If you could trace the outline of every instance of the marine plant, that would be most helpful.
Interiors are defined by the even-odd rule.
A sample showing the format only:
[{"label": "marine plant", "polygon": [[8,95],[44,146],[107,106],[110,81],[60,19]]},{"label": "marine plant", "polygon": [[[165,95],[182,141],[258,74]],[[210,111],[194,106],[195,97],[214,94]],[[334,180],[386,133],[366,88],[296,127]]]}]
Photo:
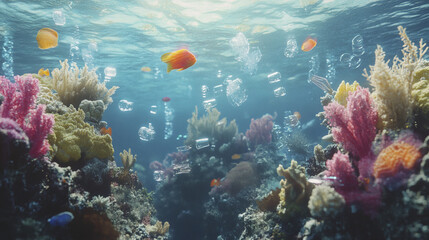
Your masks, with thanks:
[{"label": "marine plant", "polygon": [[373,66],[370,66],[370,74],[365,70],[363,75],[367,78],[374,90],[372,94],[376,106],[379,113],[379,128],[384,129],[402,129],[411,126],[413,107],[412,86],[415,82],[413,77],[427,50],[421,39],[419,48],[409,39],[403,27],[399,26],[398,28],[401,39],[404,44],[402,51],[403,59],[399,59],[396,55],[393,59],[391,67],[388,66],[389,61],[384,61],[385,53],[379,44],[375,52],[375,62]]},{"label": "marine plant", "polygon": [[332,129],[332,133],[335,141],[341,143],[345,150],[350,152],[355,156],[364,157],[371,152],[371,144],[375,137],[377,132],[376,125],[378,116],[375,106],[372,102],[368,89],[358,87],[357,91],[351,92],[347,98],[347,106],[345,107],[336,102],[332,102],[328,105],[324,107],[326,120],[327,118]]},{"label": "marine plant", "polygon": [[121,158],[123,165],[125,171],[128,172],[133,166],[135,164],[137,155],[135,154],[136,155],[131,154],[131,150],[130,147],[128,151],[124,150],[123,151],[123,152],[119,154]]},{"label": "marine plant", "polygon": [[46,154],[49,149],[49,143],[46,138],[49,133],[51,133],[54,120],[52,115],[45,114],[45,105],[39,104],[37,106],[36,101],[37,95],[39,91],[38,80],[30,75],[26,75],[22,76],[15,76],[15,83],[12,83],[3,76],[0,76],[0,93],[4,98],[0,107],[0,118],[8,118],[16,122],[25,133],[29,140],[30,145],[30,149],[29,153],[31,157],[38,158]]},{"label": "marine plant", "polygon": [[81,69],[78,68],[77,64],[73,62],[70,67],[67,59],[63,61],[60,61],[61,69],[56,68],[52,72],[52,77],[51,82],[47,84],[56,92],[62,102],[67,106],[72,105],[76,108],[78,108],[80,104],[84,99],[93,101],[96,100],[102,100],[104,104],[105,110],[112,101],[113,101],[111,97],[119,87],[115,86],[109,89],[106,87],[105,83],[99,83],[97,75],[94,70],[90,71],[86,65]]}]

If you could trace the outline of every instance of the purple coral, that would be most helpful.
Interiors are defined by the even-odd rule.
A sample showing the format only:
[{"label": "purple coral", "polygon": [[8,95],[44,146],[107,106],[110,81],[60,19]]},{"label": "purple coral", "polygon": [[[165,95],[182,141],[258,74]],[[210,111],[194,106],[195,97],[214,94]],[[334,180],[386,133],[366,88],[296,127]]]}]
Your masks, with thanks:
[{"label": "purple coral", "polygon": [[248,140],[253,148],[257,145],[262,144],[270,143],[272,139],[272,134],[271,134],[273,127],[273,118],[271,115],[267,114],[256,120],[252,118],[251,120],[250,129],[246,131],[246,136]]},{"label": "purple coral", "polygon": [[5,97],[0,108],[0,117],[4,118],[8,118],[14,121],[22,128],[29,139],[30,143],[30,157],[37,158],[43,156],[49,149],[49,144],[46,138],[51,131],[54,123],[54,119],[52,115],[44,114],[45,106],[41,105],[36,106],[37,95],[39,91],[38,80],[30,75],[25,75],[23,76],[15,76],[15,83],[12,83],[3,76],[0,76],[0,93]]},{"label": "purple coral", "polygon": [[362,189],[361,185],[357,177],[350,161],[348,155],[338,152],[333,156],[332,160],[328,160],[326,163],[327,169],[325,172],[326,176],[333,177],[337,177],[333,185],[336,191],[342,195],[346,201],[347,205],[356,205],[360,207],[366,214],[373,216],[376,214],[381,202],[381,190],[379,186],[368,183],[364,183],[364,189]]},{"label": "purple coral", "polygon": [[368,89],[359,87],[355,92],[350,92],[347,99],[348,103],[346,108],[335,101],[324,107],[325,115],[329,122],[332,129],[332,133],[335,141],[341,143],[345,149],[354,155],[362,158],[371,152],[371,144],[376,135],[376,125],[378,116],[375,106],[372,102]]}]

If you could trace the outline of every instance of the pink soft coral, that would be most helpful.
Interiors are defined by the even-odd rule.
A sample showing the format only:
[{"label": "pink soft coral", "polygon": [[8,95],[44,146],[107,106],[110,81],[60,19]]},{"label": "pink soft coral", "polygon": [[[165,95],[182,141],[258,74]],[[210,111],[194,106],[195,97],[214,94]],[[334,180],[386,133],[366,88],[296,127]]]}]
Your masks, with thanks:
[{"label": "pink soft coral", "polygon": [[335,101],[324,107],[326,117],[329,121],[332,128],[332,133],[335,141],[340,143],[343,145],[344,149],[356,156],[364,157],[371,152],[371,144],[376,135],[377,112],[375,106],[372,102],[368,89],[362,88],[359,87],[355,92],[350,92],[347,101],[348,103],[346,108]]},{"label": "pink soft coral", "polygon": [[255,119],[251,119],[250,129],[246,131],[246,136],[248,140],[253,148],[257,145],[262,144],[270,143],[272,139],[272,135],[271,132],[273,128],[273,118],[271,115],[267,114],[256,120]]},{"label": "pink soft coral", "polygon": [[0,76],[0,93],[5,97],[0,108],[0,117],[12,119],[14,121],[22,128],[29,139],[30,143],[30,157],[37,158],[43,156],[49,149],[49,144],[46,138],[51,131],[54,123],[54,119],[52,115],[48,115],[44,113],[45,109],[45,105],[40,105],[36,106],[37,95],[39,91],[38,80],[30,75],[21,76],[15,76],[15,83],[12,83],[3,76]]}]

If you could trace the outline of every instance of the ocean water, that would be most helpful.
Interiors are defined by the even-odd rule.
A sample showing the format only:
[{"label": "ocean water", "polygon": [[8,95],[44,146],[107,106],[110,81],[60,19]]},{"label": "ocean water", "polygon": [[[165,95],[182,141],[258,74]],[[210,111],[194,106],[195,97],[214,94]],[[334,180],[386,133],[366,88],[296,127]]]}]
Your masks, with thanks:
[{"label": "ocean water", "polygon": [[[121,165],[119,151],[130,148],[138,157],[137,163],[147,170],[138,173],[143,185],[151,191],[156,191],[159,187],[148,165],[154,161],[162,161],[168,153],[176,152],[178,147],[185,145],[183,135],[187,134],[188,121],[197,106],[200,117],[205,114],[204,100],[215,99],[216,107],[228,121],[235,119],[240,133],[246,133],[252,119],[259,118],[265,114],[276,116],[274,123],[284,128],[284,118],[295,112],[300,112],[301,133],[305,136],[310,151],[328,131],[315,115],[323,110],[319,100],[325,93],[308,79],[314,74],[328,79],[333,89],[337,88],[342,80],[349,82],[357,81],[361,86],[371,87],[362,74],[364,69],[374,64],[374,51],[379,44],[386,52],[386,60],[401,54],[402,45],[397,27],[404,26],[411,40],[417,43],[421,39],[429,40],[429,2],[425,0],[404,1],[400,0],[321,0],[305,6],[308,1],[206,0],[129,0],[125,1],[103,0],[0,0],[0,44],[2,53],[0,75],[35,73],[41,68],[52,70],[60,67],[59,60],[69,59],[82,67],[86,64],[96,70],[100,82],[106,81],[106,87],[119,86],[113,97],[113,102],[104,113],[103,118],[111,128],[116,164]],[[161,61],[161,54],[187,47],[197,58],[195,65],[183,71],[166,71],[167,65]],[[58,47],[46,50],[38,49],[36,38],[38,30],[45,27],[55,29],[59,34]],[[250,49],[244,60],[240,61],[230,41],[240,33],[248,40],[244,47]],[[244,92],[239,98],[240,105],[234,103],[227,91],[228,80],[241,79],[240,87]],[[165,139],[164,129],[167,121],[162,97],[170,97],[169,107],[174,109],[171,136]],[[151,141],[141,141],[138,129],[151,123],[156,133]],[[308,36],[317,39],[317,44],[311,51],[303,52],[301,46]],[[122,99],[133,103],[131,111],[122,111],[119,104]],[[176,229],[177,235],[172,234],[171,239],[204,239],[197,237],[186,238],[184,233]],[[341,57],[353,56],[353,41],[356,49],[353,60],[360,63],[341,62]],[[52,15],[59,10],[65,18],[65,23],[56,22]],[[280,82],[270,84],[269,75],[278,72],[281,76]],[[106,79],[105,71],[107,67],[116,68],[116,76]],[[289,42],[297,44],[290,57],[284,54]],[[297,154],[282,148],[281,153],[290,161]],[[274,89],[283,88],[286,93],[282,96],[276,96]],[[159,218],[172,220],[173,216],[161,216],[167,212],[161,210]],[[151,114],[150,110],[153,105],[157,106],[157,114]],[[254,54],[260,51],[260,61],[256,61]],[[142,72],[141,67],[149,67],[152,71]],[[200,237],[204,235],[201,231],[196,231]]]}]

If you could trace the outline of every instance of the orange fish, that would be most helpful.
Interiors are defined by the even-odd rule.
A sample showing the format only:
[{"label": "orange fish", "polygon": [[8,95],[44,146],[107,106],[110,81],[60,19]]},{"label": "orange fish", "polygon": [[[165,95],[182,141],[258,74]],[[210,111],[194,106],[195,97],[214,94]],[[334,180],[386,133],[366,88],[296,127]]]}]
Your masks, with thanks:
[{"label": "orange fish", "polygon": [[213,179],[210,184],[210,187],[219,186],[220,186],[220,178],[216,178],[218,179]]},{"label": "orange fish", "polygon": [[301,117],[301,114],[298,112],[294,112],[293,116],[294,115],[299,121]]},{"label": "orange fish", "polygon": [[151,68],[149,67],[142,67],[141,70],[143,72],[150,72],[151,70]]},{"label": "orange fish", "polygon": [[303,43],[301,47],[302,51],[308,52],[309,51],[313,49],[317,44],[317,39],[309,37],[307,37],[305,41]]},{"label": "orange fish", "polygon": [[39,30],[37,34],[36,39],[38,43],[38,47],[41,49],[45,49],[54,48],[58,45],[58,34],[55,30],[48,28],[43,28]]},{"label": "orange fish", "polygon": [[241,155],[239,154],[233,154],[231,157],[232,160],[237,160],[241,158]]},{"label": "orange fish", "polygon": [[112,130],[110,126],[107,130],[105,127],[103,127],[100,129],[100,133],[103,135],[108,134],[111,136],[112,136]]},{"label": "orange fish", "polygon": [[50,74],[49,70],[48,69],[44,70],[44,68],[42,68],[38,71],[38,75],[42,77],[45,76],[49,76]]},{"label": "orange fish", "polygon": [[171,70],[176,69],[179,71],[181,71],[190,67],[195,64],[196,60],[196,58],[191,52],[186,49],[181,49],[176,51],[163,54],[161,57],[161,60],[166,63],[167,63],[167,72],[168,74]]}]

